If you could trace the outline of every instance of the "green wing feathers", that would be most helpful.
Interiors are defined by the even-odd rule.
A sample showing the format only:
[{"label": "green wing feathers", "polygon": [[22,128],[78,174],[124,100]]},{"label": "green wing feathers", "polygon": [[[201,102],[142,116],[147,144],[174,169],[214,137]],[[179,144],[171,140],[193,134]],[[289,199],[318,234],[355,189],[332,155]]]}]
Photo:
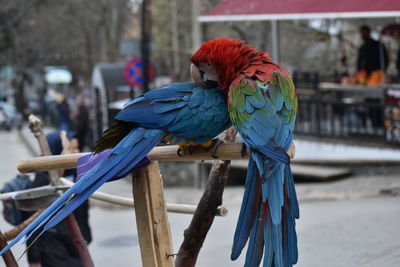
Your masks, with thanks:
[{"label": "green wing feathers", "polygon": [[228,108],[232,121],[236,126],[243,127],[244,124],[248,122],[249,116],[256,110],[263,113],[263,115],[268,115],[277,114],[293,128],[296,116],[297,108],[297,97],[292,79],[288,73],[284,70],[278,71],[272,73],[271,77],[264,79],[264,81],[244,77],[232,83],[229,93],[229,104]]},{"label": "green wing feathers", "polygon": [[298,108],[297,97],[294,84],[289,74],[285,71],[283,72],[275,72],[273,75],[273,79],[271,79],[271,85],[279,91],[279,97],[282,98],[283,103],[282,107],[279,112],[286,120],[290,124],[292,129],[293,129],[295,121],[297,110]]}]

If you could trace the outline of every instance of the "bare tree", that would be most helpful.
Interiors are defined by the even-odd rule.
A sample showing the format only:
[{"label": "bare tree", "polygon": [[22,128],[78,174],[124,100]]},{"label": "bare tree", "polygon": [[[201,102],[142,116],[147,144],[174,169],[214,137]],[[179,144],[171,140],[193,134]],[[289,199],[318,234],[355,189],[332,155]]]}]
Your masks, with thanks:
[{"label": "bare tree", "polygon": [[65,65],[69,67],[75,72],[84,74],[86,78],[90,75],[93,65],[97,62],[107,62],[119,60],[118,45],[121,38],[132,17],[135,16],[128,7],[129,0],[94,1],[86,0],[55,1],[21,0],[8,1],[2,0],[6,3],[0,12],[0,48],[4,54],[0,59],[0,65],[17,65],[23,68],[32,68],[39,70],[46,65]]},{"label": "bare tree", "polygon": [[0,59],[0,66],[11,66],[16,70],[17,76],[14,82],[16,94],[17,107],[22,112],[24,108],[24,86],[30,79],[30,73],[34,72],[38,73],[42,72],[44,66],[67,66],[73,73],[75,77],[79,76],[88,82],[94,65],[98,62],[115,62],[123,59],[119,54],[119,42],[134,18],[137,14],[132,13],[132,9],[128,7],[129,0],[111,0],[107,1],[77,0],[62,1],[18,0],[9,1],[5,0],[0,0]]}]

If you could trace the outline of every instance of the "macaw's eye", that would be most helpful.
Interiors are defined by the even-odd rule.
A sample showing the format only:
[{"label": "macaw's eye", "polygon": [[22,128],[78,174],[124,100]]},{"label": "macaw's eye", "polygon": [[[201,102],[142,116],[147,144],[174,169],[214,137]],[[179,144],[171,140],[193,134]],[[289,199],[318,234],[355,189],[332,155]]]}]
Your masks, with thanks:
[{"label": "macaw's eye", "polygon": [[212,64],[211,63],[207,63],[207,67],[212,67]]}]

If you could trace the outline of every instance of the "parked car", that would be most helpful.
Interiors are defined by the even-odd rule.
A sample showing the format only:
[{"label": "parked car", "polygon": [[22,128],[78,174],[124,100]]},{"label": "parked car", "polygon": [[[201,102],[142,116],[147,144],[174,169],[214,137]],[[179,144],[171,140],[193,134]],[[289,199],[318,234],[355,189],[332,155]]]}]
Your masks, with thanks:
[{"label": "parked car", "polygon": [[22,128],[23,120],[23,116],[16,110],[15,106],[5,102],[0,102],[0,128],[7,129],[5,130],[10,130],[14,127],[18,128],[16,129],[20,129]]}]

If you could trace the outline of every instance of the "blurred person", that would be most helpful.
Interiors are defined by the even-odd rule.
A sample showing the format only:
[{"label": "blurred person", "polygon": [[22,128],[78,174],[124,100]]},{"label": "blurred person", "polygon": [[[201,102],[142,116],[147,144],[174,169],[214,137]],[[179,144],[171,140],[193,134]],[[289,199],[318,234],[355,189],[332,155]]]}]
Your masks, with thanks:
[{"label": "blurred person", "polygon": [[87,134],[89,131],[89,113],[88,109],[85,104],[84,99],[82,95],[77,98],[76,102],[77,108],[77,112],[74,117],[74,127],[76,134],[77,132],[79,143],[79,148],[82,152],[87,144],[86,140],[87,138]]},{"label": "blurred person", "polygon": [[369,76],[373,71],[378,70],[386,71],[388,64],[388,54],[384,44],[379,41],[375,40],[371,38],[371,30],[369,26],[365,25],[360,27],[360,32],[363,42],[358,51],[357,70],[365,70]]},{"label": "blurred person", "polygon": [[69,106],[65,97],[61,94],[60,94],[56,97],[58,97],[58,103],[57,107],[58,113],[59,126],[59,130],[69,131],[72,130],[71,123],[70,113]]},{"label": "blurred person", "polygon": [[4,110],[3,107],[0,107],[0,124],[5,123],[7,120],[7,114]]},{"label": "blurred person", "polygon": [[[66,221],[62,222],[46,232],[31,245],[27,252],[29,267],[79,267],[83,265],[69,232]],[[63,151],[62,140],[60,135],[62,131],[54,131],[46,136],[52,155],[75,153],[79,153],[79,142],[75,133],[71,132],[67,132],[67,137],[70,142],[65,152]],[[83,236],[87,243],[91,243],[91,232],[88,220],[88,212],[89,206],[88,201],[86,201],[73,213]],[[28,188],[33,188],[48,185],[50,181],[48,172],[39,172],[35,174],[35,178],[28,186]],[[65,170],[63,176],[73,181],[76,174],[76,169]],[[35,239],[35,235],[28,240],[28,246]],[[26,219],[32,214],[26,214]]]},{"label": "blurred person", "polygon": [[[388,65],[388,54],[384,44],[379,41],[375,40],[371,38],[371,30],[369,26],[365,25],[360,27],[360,33],[363,40],[363,44],[359,47],[358,54],[357,67],[358,71],[364,70],[366,72],[367,76],[371,77],[374,72],[380,71],[380,79],[384,79],[383,74],[386,70]],[[372,128],[378,128],[383,127],[383,111],[379,104],[381,99],[371,98],[366,98],[365,101],[370,107],[368,109],[367,114],[371,120]],[[376,81],[376,85],[382,82],[382,80]],[[366,117],[363,124],[366,126]],[[368,80],[366,84],[369,84]]]}]

